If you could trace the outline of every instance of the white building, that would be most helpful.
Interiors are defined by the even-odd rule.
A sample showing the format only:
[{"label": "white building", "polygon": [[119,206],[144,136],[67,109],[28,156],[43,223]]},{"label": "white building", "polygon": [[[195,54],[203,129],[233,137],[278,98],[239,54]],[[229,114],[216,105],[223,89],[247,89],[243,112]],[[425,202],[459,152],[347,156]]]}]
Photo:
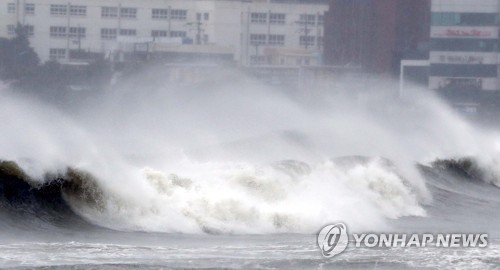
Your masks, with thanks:
[{"label": "white building", "polygon": [[469,111],[474,111],[478,105],[493,98],[500,93],[498,68],[499,62],[499,35],[500,1],[496,0],[432,0],[432,16],[431,35],[432,45],[430,55],[430,76],[429,80],[430,88],[438,91],[452,100],[455,105],[462,107]]},{"label": "white building", "polygon": [[[258,64],[268,64],[267,58],[264,54],[267,48],[303,49],[310,52],[311,57],[318,55],[322,52],[323,32],[323,14],[328,8],[328,4],[310,3],[303,1],[279,1],[263,0],[259,1],[203,0],[32,0],[3,0],[0,4],[0,37],[12,37],[17,23],[29,26],[31,43],[42,61],[52,59],[67,63],[74,60],[76,52],[88,52],[102,54],[121,61],[126,53],[137,52],[164,52],[203,53],[216,51],[231,55],[235,61],[243,65]],[[317,62],[304,59],[295,64],[313,63]]]}]

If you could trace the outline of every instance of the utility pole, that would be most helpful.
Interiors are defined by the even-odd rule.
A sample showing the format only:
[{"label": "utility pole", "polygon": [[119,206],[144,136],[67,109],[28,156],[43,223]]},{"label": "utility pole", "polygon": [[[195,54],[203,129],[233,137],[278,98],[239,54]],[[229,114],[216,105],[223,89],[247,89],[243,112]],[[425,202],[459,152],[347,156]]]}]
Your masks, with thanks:
[{"label": "utility pole", "polygon": [[199,21],[196,23],[196,27],[197,35],[196,33],[197,40],[197,44],[201,44],[201,31],[202,33],[201,24],[202,24],[201,21]]},{"label": "utility pole", "polygon": [[249,52],[250,46],[250,25],[251,19],[250,6],[247,7],[246,26],[246,41],[245,43],[246,47],[245,49],[246,53],[246,57],[247,65],[250,65],[250,50]]},{"label": "utility pole", "polygon": [[78,46],[78,57],[81,57],[81,38],[82,40],[81,33],[81,28],[79,23],[77,29]]},{"label": "utility pole", "polygon": [[[322,44],[320,42],[319,37],[323,35],[322,34],[320,23],[320,19],[321,14],[318,12],[316,15],[316,37],[315,37],[317,44],[317,48],[320,53],[322,50]],[[324,24],[324,18],[323,20],[323,26]]]},{"label": "utility pole", "polygon": [[[22,10],[22,20],[24,26],[26,23],[26,0],[23,1]],[[21,12],[20,7],[16,7],[18,8],[18,12]]]},{"label": "utility pole", "polygon": [[66,9],[67,15],[67,20],[66,35],[67,39],[66,50],[66,59],[69,63],[70,57],[70,29],[71,19],[70,10],[71,4],[69,1],[67,4],[67,11]]},{"label": "utility pole", "polygon": [[170,14],[172,14],[171,10],[172,12],[171,6],[168,6],[168,15],[167,13],[168,19],[168,37],[169,37],[173,36],[171,34],[171,30],[172,18],[171,20],[172,15]]},{"label": "utility pole", "polygon": [[15,9],[16,15],[16,20],[18,26],[20,23],[20,18],[19,20],[20,14],[20,0],[17,0],[16,3]]},{"label": "utility pole", "polygon": [[122,4],[120,3],[119,2],[117,9],[118,7],[117,14],[118,24],[117,33],[117,37],[120,36],[121,28],[121,19],[122,15],[121,12],[122,8]]},{"label": "utility pole", "polygon": [[256,50],[255,55],[257,64],[259,61],[259,49],[260,43],[258,42],[254,42],[254,45]]}]

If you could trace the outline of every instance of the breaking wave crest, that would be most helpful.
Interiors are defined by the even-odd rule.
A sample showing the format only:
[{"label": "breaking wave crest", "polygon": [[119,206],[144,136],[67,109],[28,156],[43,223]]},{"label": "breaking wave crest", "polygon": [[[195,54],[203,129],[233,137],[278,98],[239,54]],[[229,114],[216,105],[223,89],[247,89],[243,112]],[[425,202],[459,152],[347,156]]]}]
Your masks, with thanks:
[{"label": "breaking wave crest", "polygon": [[451,171],[461,176],[471,180],[480,181],[500,187],[500,165],[496,159],[485,160],[481,158],[471,157],[462,157],[464,158],[448,159],[439,159],[433,162],[432,161],[432,166],[443,169]]},{"label": "breaking wave crest", "polygon": [[426,215],[418,200],[418,194],[387,160],[379,158],[343,157],[312,165],[292,160],[282,161],[263,166],[253,166],[245,163],[189,164],[194,173],[184,175],[164,172],[149,168],[142,169],[142,184],[151,191],[139,201],[124,197],[118,192],[104,187],[101,180],[84,171],[71,168],[62,173],[47,173],[42,181],[32,179],[14,162],[0,162],[0,169],[3,186],[3,205],[11,204],[13,200],[9,194],[7,182],[30,186],[24,189],[25,194],[18,194],[15,200],[30,200],[31,196],[51,190],[51,197],[60,199],[57,203],[66,205],[79,216],[94,224],[112,229],[130,231],[205,233],[264,233],[313,232],[327,220],[342,220],[358,225],[353,227],[369,229],[384,227],[384,219],[412,215]]},{"label": "breaking wave crest", "polygon": [[[32,229],[43,229],[49,227],[77,228],[96,226],[123,231],[202,233],[218,234],[237,233],[311,233],[324,224],[325,220],[349,222],[354,230],[376,230],[386,228],[386,220],[409,216],[426,216],[425,201],[414,186],[404,177],[390,160],[376,157],[351,156],[334,158],[317,164],[309,164],[295,160],[285,160],[259,166],[243,163],[194,163],[184,164],[183,173],[166,172],[149,168],[140,169],[139,182],[151,191],[140,195],[141,200],[136,200],[106,186],[104,181],[83,170],[68,168],[63,171],[46,173],[42,179],[32,179],[14,161],[0,161],[0,204],[3,215],[17,216],[16,220],[31,220],[26,226]],[[439,175],[455,175],[452,181],[439,186],[454,196],[462,193],[459,178],[474,182],[478,185],[492,184],[494,172],[480,166],[476,159],[469,157],[456,159],[440,159],[421,169]],[[440,177],[434,176],[428,178],[431,185],[438,184]],[[17,223],[7,224],[4,216],[2,225],[18,227]],[[470,195],[481,199],[482,194]],[[490,189],[498,189],[492,185]]]}]

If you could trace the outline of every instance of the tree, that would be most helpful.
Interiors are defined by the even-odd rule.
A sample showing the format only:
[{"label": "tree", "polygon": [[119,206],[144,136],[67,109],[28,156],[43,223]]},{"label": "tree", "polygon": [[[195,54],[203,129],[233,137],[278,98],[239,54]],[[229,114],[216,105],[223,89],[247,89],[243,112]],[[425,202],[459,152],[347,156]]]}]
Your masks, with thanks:
[{"label": "tree", "polygon": [[16,35],[13,39],[0,38],[0,80],[10,80],[15,88],[45,98],[56,101],[67,96],[72,87],[93,90],[101,90],[107,86],[112,75],[112,69],[110,63],[101,58],[92,57],[93,53],[80,54],[88,64],[86,65],[65,65],[61,64],[56,61],[49,61],[40,65],[38,56],[31,46],[28,38],[30,27],[19,24],[16,29]]},{"label": "tree", "polygon": [[0,79],[7,79],[9,71],[8,72],[9,57],[9,53],[8,53],[10,45],[10,40],[6,38],[0,38]]},{"label": "tree", "polygon": [[39,62],[38,56],[31,46],[28,37],[29,26],[19,24],[16,28],[16,36],[10,40],[4,38],[0,39],[0,79],[21,81],[34,75],[37,69]]}]

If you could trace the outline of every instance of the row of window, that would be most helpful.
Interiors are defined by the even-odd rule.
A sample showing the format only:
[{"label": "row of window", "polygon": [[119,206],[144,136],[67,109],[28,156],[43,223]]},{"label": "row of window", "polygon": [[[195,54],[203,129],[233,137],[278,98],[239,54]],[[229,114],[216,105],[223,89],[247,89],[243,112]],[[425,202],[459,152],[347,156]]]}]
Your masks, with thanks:
[{"label": "row of window", "polygon": [[[152,18],[155,19],[161,19],[168,20],[166,19],[179,20],[186,20],[187,18],[187,10],[175,9],[153,9],[152,12]],[[208,13],[206,13],[207,18],[208,17]]]},{"label": "row of window", "polygon": [[66,49],[56,48],[50,48],[49,51],[49,57],[51,60],[55,60],[64,59],[66,58]]},{"label": "row of window", "polygon": [[[87,7],[85,6],[73,5],[69,5],[69,14],[72,16],[86,16],[87,14]],[[68,13],[68,5],[51,5],[50,8],[50,14],[53,15],[57,15],[66,16]]]},{"label": "row of window", "polygon": [[74,38],[85,38],[86,36],[86,29],[82,27],[69,27],[69,31],[67,27],[54,26],[50,26],[50,36],[53,37],[66,37],[69,32],[69,37]]},{"label": "row of window", "polygon": [[[25,3],[24,6],[24,14],[29,15],[34,15],[35,13],[35,4],[31,3]],[[10,14],[15,14],[16,12],[16,4],[14,3],[8,3],[7,6],[7,12]]]},{"label": "row of window", "polygon": [[[70,15],[75,16],[86,16],[87,12],[87,8],[86,6],[82,6],[70,5],[69,8]],[[68,6],[66,5],[51,5],[50,7],[50,11],[51,15],[67,15],[68,10]],[[35,13],[35,4],[30,3],[26,3],[24,6],[24,13],[28,15],[34,15]],[[14,3],[8,3],[7,9],[8,13],[12,14],[16,13],[16,4]]]},{"label": "row of window", "polygon": [[497,77],[497,65],[491,65],[469,64],[471,65],[463,64],[430,64],[430,73],[432,76],[449,77]]},{"label": "row of window", "polygon": [[[151,35],[153,37],[186,37],[187,33],[184,31],[170,31],[170,36],[168,32],[169,31],[159,30],[152,30]],[[106,40],[116,40],[118,31],[116,28],[102,28],[101,31],[101,39]],[[121,36],[136,36],[137,33],[135,29],[120,29],[119,32]]]},{"label": "row of window", "polygon": [[[69,31],[69,37],[74,38],[86,38],[86,28],[82,27],[70,27],[68,32],[67,27],[61,26],[50,26],[50,36],[54,38],[66,38]],[[152,30],[151,35],[153,37],[187,37],[187,31],[170,31],[170,35],[168,31],[160,30]],[[108,40],[115,40],[117,37],[118,30],[115,28],[101,28],[101,39]],[[135,29],[120,29],[119,31],[121,36],[136,36],[137,32]],[[16,25],[7,25],[7,32],[9,36],[14,36],[16,33]],[[34,36],[34,25],[26,25],[27,35],[31,37]]]},{"label": "row of window", "polygon": [[[130,18],[134,19],[137,18],[137,8],[127,7],[101,7],[101,18]],[[187,10],[175,9],[153,9],[151,17],[154,19],[162,19],[183,20],[187,20]],[[75,16],[86,16],[86,6],[70,6],[70,15]],[[67,6],[61,5],[51,5],[51,15],[67,15]],[[205,13],[205,19],[208,20],[208,13]]]},{"label": "row of window", "polygon": [[278,13],[259,13],[253,12],[255,13],[251,13],[250,18],[252,23],[259,23],[266,24],[268,21],[268,14],[269,16],[269,22],[272,24],[285,24],[286,20],[286,14]]},{"label": "row of window", "polygon": [[[266,56],[262,55],[251,55],[250,58],[250,64],[253,65],[267,65],[272,63],[272,61],[271,57]],[[295,64],[298,65],[306,65],[306,66],[311,64],[311,59],[307,57],[298,57],[295,59]],[[284,57],[280,57],[279,61],[279,65],[285,65],[287,61]]]},{"label": "row of window", "polygon": [[431,16],[432,25],[435,26],[493,26],[498,25],[500,21],[497,13],[465,13],[443,12],[433,12]]},{"label": "row of window", "polygon": [[[137,18],[137,8],[127,7],[101,7],[101,18]],[[74,16],[87,16],[87,7],[79,5],[64,5],[52,4],[50,7],[50,14],[56,16],[68,16],[68,6],[69,8],[69,15]],[[187,10],[177,9],[152,9],[152,19],[162,19],[183,20],[187,20]],[[35,15],[35,4],[29,3],[25,3],[25,14],[31,15]],[[7,6],[8,13],[12,14],[16,13],[16,3],[8,3]],[[204,12],[203,16],[205,20],[209,20],[209,14]],[[197,15],[198,20],[201,20],[202,16],[199,12]]]},{"label": "row of window", "polygon": [[[282,13],[272,13],[254,12],[250,14],[250,19],[251,23],[262,24],[267,24],[268,22],[271,24],[286,24],[286,14]],[[314,25],[319,24],[317,25],[322,25],[324,21],[324,16],[319,14],[318,15],[312,14],[301,14],[298,23],[303,24]]]},{"label": "row of window", "polygon": [[152,30],[151,35],[153,37],[186,37],[187,35],[188,34],[184,31],[170,31],[170,35],[169,36],[169,32],[164,30]]},{"label": "row of window", "polygon": [[[119,32],[120,36],[137,36],[137,29],[126,29],[106,28],[101,28],[101,39],[106,40],[116,40]],[[152,30],[151,35],[153,37],[186,37],[187,33],[184,31],[170,31],[170,36],[168,31],[160,30]],[[54,38],[63,38],[67,37],[68,30],[67,27],[55,26],[50,26],[50,36]],[[86,29],[82,27],[69,27],[69,37],[74,38],[86,38]],[[9,31],[10,34],[10,28]]]},{"label": "row of window", "polygon": [[[32,25],[26,25],[24,26],[27,36],[29,37],[33,37],[34,35],[34,26]],[[9,36],[13,36],[16,35],[16,26],[12,24],[8,25],[7,26],[7,33]]]},{"label": "row of window", "polygon": [[[255,46],[264,45],[285,45],[285,35],[276,35],[270,34],[272,35],[260,34],[250,34],[250,44]],[[299,44],[302,46],[313,46],[317,44],[321,45],[323,42],[323,37],[319,36],[319,37],[303,35],[299,37]]]},{"label": "row of window", "polygon": [[285,35],[276,35],[270,34],[272,35],[260,34],[251,34],[250,37],[250,44],[256,46],[268,44],[269,45],[284,45],[285,43]]},{"label": "row of window", "polygon": [[119,7],[101,7],[101,17],[104,18],[119,18],[117,17],[124,18],[130,18],[134,19],[137,18],[137,8],[125,7],[117,8]]},{"label": "row of window", "polygon": [[495,39],[484,39],[446,38],[436,38],[431,40],[431,47],[433,51],[453,51],[476,52],[497,52],[499,48],[499,40]]}]

